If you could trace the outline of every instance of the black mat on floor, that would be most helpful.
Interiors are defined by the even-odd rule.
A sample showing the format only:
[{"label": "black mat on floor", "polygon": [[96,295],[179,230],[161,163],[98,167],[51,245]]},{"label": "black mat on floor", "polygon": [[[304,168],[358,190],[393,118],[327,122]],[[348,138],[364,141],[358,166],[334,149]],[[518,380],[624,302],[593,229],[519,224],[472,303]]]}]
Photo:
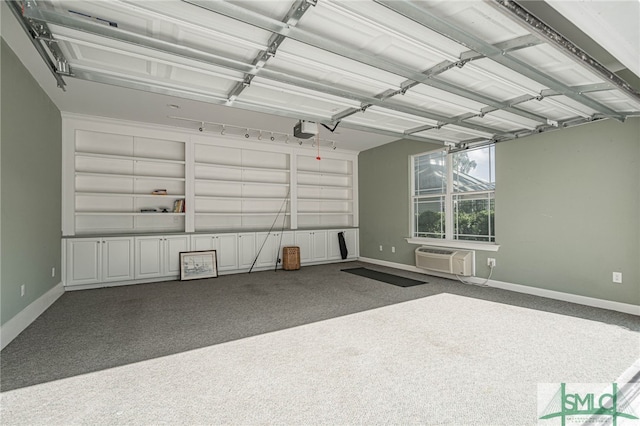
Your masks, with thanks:
[{"label": "black mat on floor", "polygon": [[372,279],[383,282],[402,287],[409,287],[428,283],[424,281],[420,281],[391,274],[381,272],[361,267],[356,268],[342,269],[341,271],[350,273]]}]

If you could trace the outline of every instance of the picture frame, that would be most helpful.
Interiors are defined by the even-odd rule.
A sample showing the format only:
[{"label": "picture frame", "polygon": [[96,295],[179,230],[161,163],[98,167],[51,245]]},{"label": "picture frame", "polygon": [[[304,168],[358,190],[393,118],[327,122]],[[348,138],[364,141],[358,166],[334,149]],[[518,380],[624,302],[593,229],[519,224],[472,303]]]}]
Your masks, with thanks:
[{"label": "picture frame", "polygon": [[218,277],[217,259],[217,254],[216,250],[204,250],[200,251],[179,252],[180,260],[180,281],[199,279],[214,278]]}]

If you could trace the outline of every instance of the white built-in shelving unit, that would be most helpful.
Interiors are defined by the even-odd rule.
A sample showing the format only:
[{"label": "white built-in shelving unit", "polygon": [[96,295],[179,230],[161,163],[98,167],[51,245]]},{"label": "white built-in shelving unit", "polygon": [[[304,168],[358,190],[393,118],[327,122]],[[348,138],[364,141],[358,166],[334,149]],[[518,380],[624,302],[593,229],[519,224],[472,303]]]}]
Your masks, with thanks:
[{"label": "white built-in shelving unit", "polygon": [[356,218],[357,212],[354,200],[354,176],[355,162],[349,159],[329,158],[318,160],[314,157],[302,155],[297,155],[296,185],[297,189],[297,225],[302,228],[311,227],[351,227],[356,226]]},{"label": "white built-in shelving unit", "polygon": [[290,228],[290,174],[289,153],[260,151],[254,149],[238,148],[197,143],[194,145],[195,171],[194,183],[195,187],[195,230],[248,229],[268,229],[276,220],[279,227]]},{"label": "white built-in shelving unit", "polygon": [[[324,149],[320,160],[316,159],[317,151],[311,147],[267,141],[246,140],[242,137],[211,134],[91,117],[71,115],[63,120],[64,157],[63,214],[63,235],[68,236],[95,236],[181,233],[265,231],[272,228],[280,230],[346,228],[357,228],[357,154]],[[174,201],[184,199],[185,212],[174,212]],[[156,190],[166,190],[167,195],[153,195]]]},{"label": "white built-in shelving unit", "polygon": [[[127,233],[185,231],[185,213],[173,213],[174,200],[185,198],[185,147],[183,142],[83,130],[76,130],[75,135],[74,166],[74,221],[76,234],[99,233]],[[167,195],[153,195],[153,190],[167,190]],[[142,212],[153,208],[158,212]],[[169,212],[162,213],[163,208]]]}]

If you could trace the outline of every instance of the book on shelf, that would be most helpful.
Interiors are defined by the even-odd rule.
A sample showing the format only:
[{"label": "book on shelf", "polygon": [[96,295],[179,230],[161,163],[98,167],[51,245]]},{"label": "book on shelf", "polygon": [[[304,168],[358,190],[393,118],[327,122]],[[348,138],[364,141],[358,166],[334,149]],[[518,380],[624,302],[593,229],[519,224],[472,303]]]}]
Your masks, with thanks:
[{"label": "book on shelf", "polygon": [[167,195],[167,190],[165,189],[157,189],[153,191],[152,190],[152,195]]},{"label": "book on shelf", "polygon": [[176,213],[184,213],[185,211],[185,200],[183,199],[177,199],[174,201],[173,212]]}]

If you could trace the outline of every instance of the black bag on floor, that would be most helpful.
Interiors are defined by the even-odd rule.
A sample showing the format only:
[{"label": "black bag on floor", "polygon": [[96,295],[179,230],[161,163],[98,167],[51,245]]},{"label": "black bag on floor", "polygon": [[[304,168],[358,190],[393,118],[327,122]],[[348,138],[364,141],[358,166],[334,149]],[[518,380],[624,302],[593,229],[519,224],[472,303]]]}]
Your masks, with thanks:
[{"label": "black bag on floor", "polygon": [[346,242],[344,236],[344,232],[339,232],[338,235],[338,240],[342,259],[346,259],[348,255],[348,250],[346,244]]}]

